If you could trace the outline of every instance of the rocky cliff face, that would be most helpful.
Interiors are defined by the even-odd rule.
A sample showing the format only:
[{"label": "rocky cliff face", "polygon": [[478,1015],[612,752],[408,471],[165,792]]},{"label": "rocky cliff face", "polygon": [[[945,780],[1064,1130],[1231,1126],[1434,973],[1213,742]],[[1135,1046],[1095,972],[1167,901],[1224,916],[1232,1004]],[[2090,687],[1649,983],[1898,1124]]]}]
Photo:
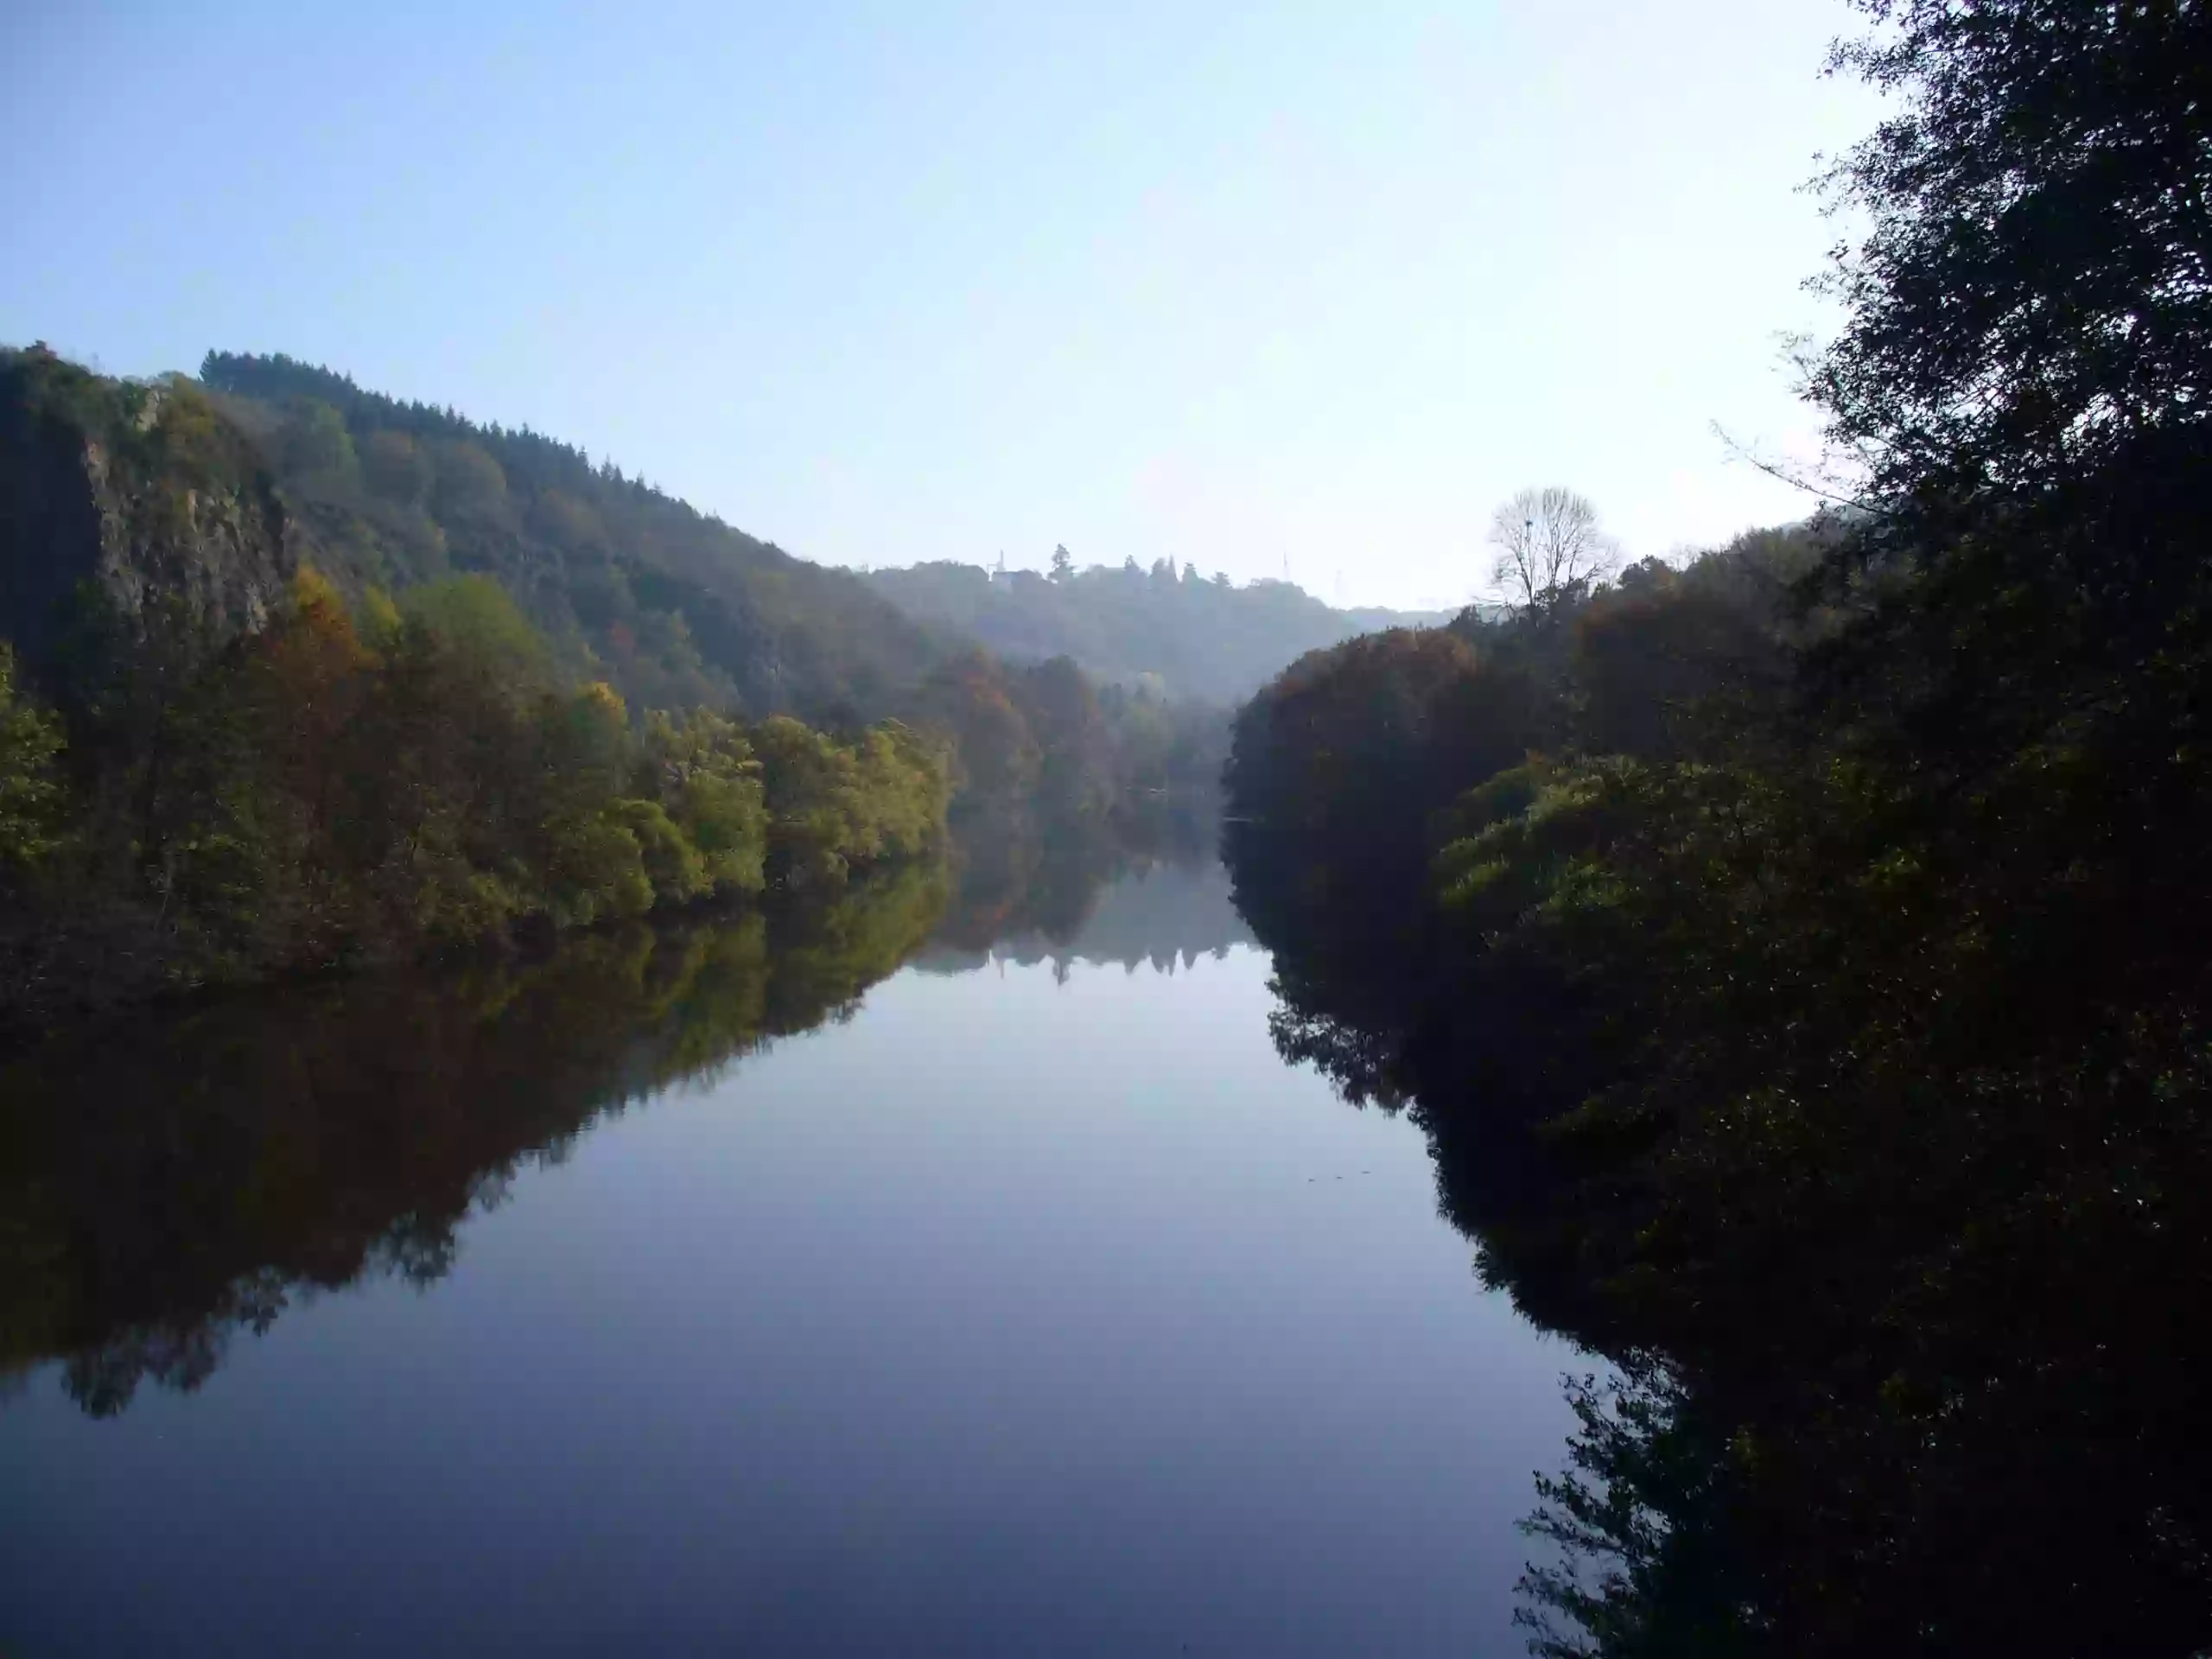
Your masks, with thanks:
[{"label": "rocky cliff face", "polygon": [[249,440],[190,389],[141,386],[103,379],[38,349],[0,354],[0,631],[35,672],[49,666],[73,632],[99,613],[136,634],[152,624],[210,651],[264,626],[296,569],[282,507]]}]

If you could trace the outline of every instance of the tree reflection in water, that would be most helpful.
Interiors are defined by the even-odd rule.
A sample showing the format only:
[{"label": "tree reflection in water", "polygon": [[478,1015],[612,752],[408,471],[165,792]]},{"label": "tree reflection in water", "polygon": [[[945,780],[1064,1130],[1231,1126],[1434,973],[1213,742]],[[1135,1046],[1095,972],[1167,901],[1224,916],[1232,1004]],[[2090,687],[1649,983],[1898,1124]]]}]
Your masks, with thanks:
[{"label": "tree reflection in water", "polygon": [[[0,1064],[0,1376],[59,1357],[69,1395],[96,1417],[123,1412],[143,1381],[188,1391],[214,1374],[239,1330],[259,1335],[295,1303],[366,1278],[433,1283],[453,1269],[464,1221],[499,1204],[518,1173],[561,1161],[594,1123],[683,1081],[711,1082],[775,1039],[850,1017],[868,988],[911,960],[938,973],[980,968],[1001,938],[1018,960],[1172,961],[1175,952],[1220,951],[1245,936],[1211,853],[1211,818],[1180,809],[1046,837],[1018,825],[973,843],[954,864],[899,868],[826,899],[570,937],[541,957],[325,982],[231,997],[65,1033]],[[1132,896],[1100,898],[1117,880]]]},{"label": "tree reflection in water", "polygon": [[13,1370],[63,1356],[67,1391],[94,1416],[123,1411],[143,1379],[189,1390],[213,1373],[238,1329],[261,1333],[292,1303],[370,1276],[430,1283],[452,1269],[463,1220],[499,1203],[518,1172],[562,1160],[591,1124],[683,1079],[712,1079],[773,1039],[840,1017],[925,942],[946,902],[944,870],[921,865],[896,870],[822,904],[597,933],[564,941],[542,959],[352,979],[243,996],[60,1037],[0,1067],[6,1127],[0,1244],[0,1363]]},{"label": "tree reflection in water", "polygon": [[[1451,941],[1377,931],[1376,913],[1233,831],[1227,845],[1237,903],[1274,959],[1273,1036],[1285,1059],[1315,1063],[1351,1103],[1407,1113],[1429,1136],[1441,1212],[1475,1243],[1477,1272],[1530,1318],[1610,1361],[1613,1376],[1567,1380],[1580,1427],[1563,1476],[1541,1479],[1528,1529],[1549,1552],[1523,1579],[1522,1618],[1537,1654],[2202,1651],[2212,1629],[2212,1478],[2197,1393],[2211,1351],[2201,1313],[2212,1271],[2205,1143],[2149,1096],[2079,1139],[1973,1118],[1907,1122],[1910,1144],[1851,1122],[1815,1146],[1751,1143],[1736,1160],[1595,1156],[1588,1123],[1563,1138],[1548,1126],[1587,1094],[1562,985],[1471,967],[1437,976],[1434,954]],[[1668,1228],[1687,1212],[1720,1219],[1727,1249],[1683,1249]]]}]

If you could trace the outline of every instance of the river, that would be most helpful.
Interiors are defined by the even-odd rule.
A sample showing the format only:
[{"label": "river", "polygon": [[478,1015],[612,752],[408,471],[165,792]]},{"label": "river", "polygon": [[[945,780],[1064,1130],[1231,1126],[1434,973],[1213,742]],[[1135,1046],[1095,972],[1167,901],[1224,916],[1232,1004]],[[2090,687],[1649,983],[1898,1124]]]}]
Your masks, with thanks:
[{"label": "river", "polygon": [[6,1386],[0,1413],[0,1650],[10,1655],[219,1653],[1478,1655],[1521,1652],[1514,1585],[1534,1547],[1516,1528],[1574,1426],[1559,1379],[1592,1363],[1476,1282],[1468,1242],[1442,1219],[1424,1136],[1404,1119],[1351,1107],[1270,1043],[1269,960],[1238,920],[1217,865],[1141,861],[1045,926],[1015,906],[953,907],[918,880],[853,895],[826,918],[744,918],[571,942],[541,961],[359,980],[227,1001],[65,1039],[0,1071]]}]

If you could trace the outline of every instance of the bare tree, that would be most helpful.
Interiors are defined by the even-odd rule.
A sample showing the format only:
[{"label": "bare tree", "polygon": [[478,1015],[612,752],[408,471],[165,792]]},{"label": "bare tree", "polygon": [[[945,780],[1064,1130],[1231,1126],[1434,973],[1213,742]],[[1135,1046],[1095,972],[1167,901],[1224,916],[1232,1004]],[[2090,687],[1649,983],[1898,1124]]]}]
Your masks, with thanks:
[{"label": "bare tree", "polygon": [[1620,566],[1619,546],[1599,530],[1596,506],[1587,499],[1569,488],[1558,486],[1522,490],[1496,509],[1488,537],[1497,554],[1492,574],[1510,601],[1531,609],[1549,607],[1569,594],[1610,577]]}]

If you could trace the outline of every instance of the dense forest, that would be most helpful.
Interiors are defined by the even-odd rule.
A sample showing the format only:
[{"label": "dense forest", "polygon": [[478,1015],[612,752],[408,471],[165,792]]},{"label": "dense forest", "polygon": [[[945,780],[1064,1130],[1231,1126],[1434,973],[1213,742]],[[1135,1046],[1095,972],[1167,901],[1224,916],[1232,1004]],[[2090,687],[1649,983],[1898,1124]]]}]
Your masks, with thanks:
[{"label": "dense forest", "polygon": [[[1031,767],[1026,751],[1086,752],[1092,771],[1083,787],[1116,800],[1134,790],[1211,784],[1226,749],[1224,708],[1312,644],[1351,632],[1344,617],[1278,583],[1236,592],[1255,614],[1285,609],[1305,620],[1286,636],[1256,641],[1262,658],[1238,669],[1233,697],[1159,674],[1122,671],[1077,648],[1091,637],[1065,608],[1070,639],[1002,641],[989,626],[871,591],[875,581],[809,563],[735,531],[577,449],[531,431],[512,432],[359,389],[346,378],[284,358],[208,353],[199,386],[251,442],[284,506],[296,551],[351,597],[468,573],[494,578],[547,638],[557,664],[578,679],[604,678],[635,708],[704,707],[752,719],[780,713],[842,730],[887,717],[933,724],[971,757],[970,777]],[[1086,588],[1080,605],[1110,630],[1119,613],[1112,592]],[[1014,734],[998,705],[1014,706],[1028,731]],[[1059,715],[1105,731],[1057,729]],[[992,705],[980,713],[961,703],[977,691]]]},{"label": "dense forest", "polygon": [[1179,572],[1170,560],[1078,569],[1065,548],[1058,548],[1049,576],[1029,569],[996,570],[949,561],[875,570],[864,576],[871,588],[917,619],[976,639],[1001,657],[1020,663],[1068,657],[1093,679],[1185,702],[1226,706],[1243,702],[1285,665],[1306,652],[1377,628],[1441,622],[1444,616],[1332,608],[1287,581],[1262,580],[1237,586],[1220,572],[1205,579],[1187,563]]},{"label": "dense forest", "polygon": [[[245,435],[188,384],[145,388],[106,381],[36,350],[0,360],[11,489],[10,623],[31,652],[0,655],[0,1001],[18,1019],[79,1001],[351,961],[391,960],[533,925],[564,928],[718,894],[842,879],[849,868],[927,851],[943,836],[950,784],[943,746],[893,721],[837,738],[779,715],[746,727],[705,709],[635,716],[605,681],[576,682],[501,586],[485,575],[448,575],[390,594],[370,587],[353,604],[284,543],[285,516]],[[96,511],[102,522],[88,535],[72,518]]]},{"label": "dense forest", "polygon": [[1548,1550],[1522,1585],[1534,1649],[1542,1654],[2202,1651],[2212,1638],[2212,1480],[2197,1396],[2212,1278],[2212,1109],[2202,848],[2212,801],[2202,715],[2212,682],[2209,380],[2212,378],[2212,20],[2201,7],[1871,0],[1881,32],[1835,62],[1893,94],[1892,115],[1824,181],[1862,228],[1826,280],[1846,322],[1807,372],[1847,471],[1837,510],[1671,569],[1533,585],[1510,618],[1361,639],[1301,660],[1240,715],[1233,741],[1230,850],[1239,903],[1278,963],[1278,1046],[1326,1068],[1352,1097],[1413,1112],[1433,1139],[1446,1209],[1479,1241],[1481,1272],[1615,1364],[1572,1389],[1583,1431],[1529,1525]]},{"label": "dense forest", "polygon": [[[34,348],[0,357],[0,1021],[277,971],[405,959],[423,950],[639,915],[649,908],[842,880],[851,869],[942,853],[949,819],[1001,849],[1111,836],[1109,820],[1166,791],[1212,783],[1226,746],[1226,715],[1120,685],[1099,690],[1065,658],[1018,666],[925,636],[853,582],[755,545],[561,446],[377,397],[285,360],[210,357],[206,381],[118,382]],[[559,544],[549,502],[583,503],[609,539]],[[721,595],[670,585],[667,569],[719,570]]]}]

